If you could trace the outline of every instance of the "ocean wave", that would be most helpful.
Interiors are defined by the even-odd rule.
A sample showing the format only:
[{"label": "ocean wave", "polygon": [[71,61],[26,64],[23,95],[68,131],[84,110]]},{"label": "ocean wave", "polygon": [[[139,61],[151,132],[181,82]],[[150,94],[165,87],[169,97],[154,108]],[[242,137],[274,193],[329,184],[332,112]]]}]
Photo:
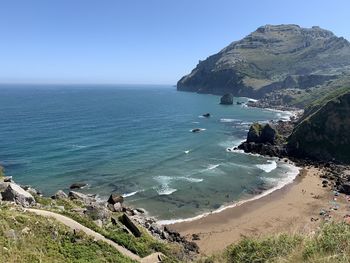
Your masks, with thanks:
[{"label": "ocean wave", "polygon": [[225,123],[238,122],[242,120],[237,119],[222,118],[221,118],[220,121],[221,122]]},{"label": "ocean wave", "polygon": [[204,170],[207,171],[212,170],[220,166],[222,164],[209,164],[207,168]]},{"label": "ocean wave", "polygon": [[70,145],[72,149],[81,149],[86,148],[89,146],[85,145],[71,144],[73,145]]},{"label": "ocean wave", "polygon": [[276,186],[269,189],[260,194],[248,199],[239,201],[228,205],[224,205],[219,208],[216,210],[211,212],[207,212],[190,218],[172,219],[168,220],[158,220],[158,223],[162,225],[169,225],[177,223],[192,221],[200,219],[209,215],[219,213],[227,209],[239,206],[245,203],[257,200],[270,194],[275,191],[280,189],[289,184],[293,182],[297,175],[299,174],[300,168],[296,166],[293,164],[282,164],[288,171],[283,174],[283,177],[278,180],[278,182]]},{"label": "ocean wave", "polygon": [[133,191],[135,192],[126,193],[122,195],[124,198],[132,196],[138,193],[140,191]]},{"label": "ocean wave", "polygon": [[185,154],[187,154],[191,151],[189,150],[184,151]]},{"label": "ocean wave", "polygon": [[179,177],[179,179],[185,180],[190,182],[197,183],[204,181],[202,180],[204,179],[200,178],[186,177]]},{"label": "ocean wave", "polygon": [[256,165],[256,167],[266,172],[267,173],[269,173],[277,168],[277,164],[276,161],[272,160],[267,160],[267,164],[260,164]]},{"label": "ocean wave", "polygon": [[172,188],[168,187],[164,187],[166,186],[162,187],[159,189],[157,189],[158,196],[159,195],[169,195],[177,191],[177,189]]}]

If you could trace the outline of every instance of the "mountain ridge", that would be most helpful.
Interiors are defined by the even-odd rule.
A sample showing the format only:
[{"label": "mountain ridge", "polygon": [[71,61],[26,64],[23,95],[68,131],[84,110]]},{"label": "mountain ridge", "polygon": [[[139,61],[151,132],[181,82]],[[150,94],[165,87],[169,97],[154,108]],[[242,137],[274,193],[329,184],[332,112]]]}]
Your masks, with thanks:
[{"label": "mountain ridge", "polygon": [[200,62],[190,73],[179,80],[176,87],[180,91],[186,91],[222,95],[226,93],[231,93],[235,96],[246,96],[259,99],[269,93],[277,90],[296,89],[303,91],[318,86],[325,86],[346,76],[350,75],[350,42],[342,37],[338,37],[330,31],[316,26],[309,28],[303,28],[297,25],[290,24],[286,25],[266,25],[259,28],[242,39],[233,42],[217,53]]}]

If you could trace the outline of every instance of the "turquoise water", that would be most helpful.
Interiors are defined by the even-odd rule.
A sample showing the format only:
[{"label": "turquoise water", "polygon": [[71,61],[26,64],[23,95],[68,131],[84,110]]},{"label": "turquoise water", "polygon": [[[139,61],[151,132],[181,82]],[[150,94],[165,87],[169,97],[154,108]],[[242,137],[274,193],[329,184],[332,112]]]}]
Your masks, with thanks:
[{"label": "turquoise water", "polygon": [[[98,193],[101,198],[106,198],[112,191],[124,194],[129,205],[145,208],[151,215],[163,220],[193,217],[202,213],[214,210],[228,203],[257,194],[278,184],[290,179],[292,170],[289,166],[271,159],[235,152],[228,152],[227,148],[236,145],[245,138],[250,123],[286,117],[281,113],[238,105],[228,106],[218,105],[219,96],[177,92],[176,88],[168,86],[0,86],[0,160],[8,175],[12,175],[18,183],[31,185],[41,190],[45,195],[49,195],[60,189],[67,190],[70,184],[76,182],[89,183],[84,192]],[[189,132],[194,128],[202,128],[203,132],[195,133]],[[202,118],[201,115],[208,112],[212,114],[211,118]],[[236,101],[247,101],[244,97]]]}]

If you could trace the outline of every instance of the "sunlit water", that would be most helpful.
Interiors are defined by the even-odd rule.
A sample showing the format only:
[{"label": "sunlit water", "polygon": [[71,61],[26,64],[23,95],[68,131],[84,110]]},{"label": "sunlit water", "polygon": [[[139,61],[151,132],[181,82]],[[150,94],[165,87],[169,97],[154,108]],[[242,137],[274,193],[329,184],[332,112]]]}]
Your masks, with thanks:
[{"label": "sunlit water", "polygon": [[[145,208],[151,215],[163,220],[193,217],[202,213],[215,210],[229,203],[249,197],[260,192],[291,180],[296,172],[289,166],[274,159],[226,151],[244,139],[251,123],[288,117],[281,113],[238,105],[236,101],[248,101],[244,98],[237,98],[233,106],[219,105],[219,96],[179,92],[174,87],[163,86],[1,86],[0,91],[0,162],[6,169],[7,175],[12,175],[19,184],[29,184],[41,190],[44,194],[49,195],[60,189],[67,190],[70,184],[76,182],[88,182],[88,186],[84,191],[98,194],[102,198],[107,198],[112,191],[124,194],[129,205]],[[196,133],[189,132],[194,128],[202,128],[202,132]],[[200,116],[209,111],[211,118],[204,118]]]}]

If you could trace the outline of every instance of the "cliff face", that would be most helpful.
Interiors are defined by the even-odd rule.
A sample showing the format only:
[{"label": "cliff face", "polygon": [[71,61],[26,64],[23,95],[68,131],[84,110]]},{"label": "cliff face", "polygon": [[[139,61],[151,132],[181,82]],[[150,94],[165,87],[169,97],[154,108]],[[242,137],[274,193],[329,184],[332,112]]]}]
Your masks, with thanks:
[{"label": "cliff face", "polygon": [[322,105],[315,105],[309,109],[309,114],[307,114],[295,128],[288,140],[288,152],[292,155],[302,158],[308,157],[312,159],[328,161],[334,160],[346,163],[350,163],[350,100],[350,91],[349,90],[343,94],[329,100],[320,102]]},{"label": "cliff face", "polygon": [[266,25],[258,29],[241,40],[232,43],[218,53],[209,57],[205,60],[200,62],[192,72],[178,81],[177,86],[178,90],[203,93],[220,94],[231,93],[235,96],[246,96],[260,98],[272,91],[286,89],[298,89],[302,90],[324,84],[350,71],[350,43],[342,37],[337,37],[331,32],[318,27],[302,28],[296,25]]}]

